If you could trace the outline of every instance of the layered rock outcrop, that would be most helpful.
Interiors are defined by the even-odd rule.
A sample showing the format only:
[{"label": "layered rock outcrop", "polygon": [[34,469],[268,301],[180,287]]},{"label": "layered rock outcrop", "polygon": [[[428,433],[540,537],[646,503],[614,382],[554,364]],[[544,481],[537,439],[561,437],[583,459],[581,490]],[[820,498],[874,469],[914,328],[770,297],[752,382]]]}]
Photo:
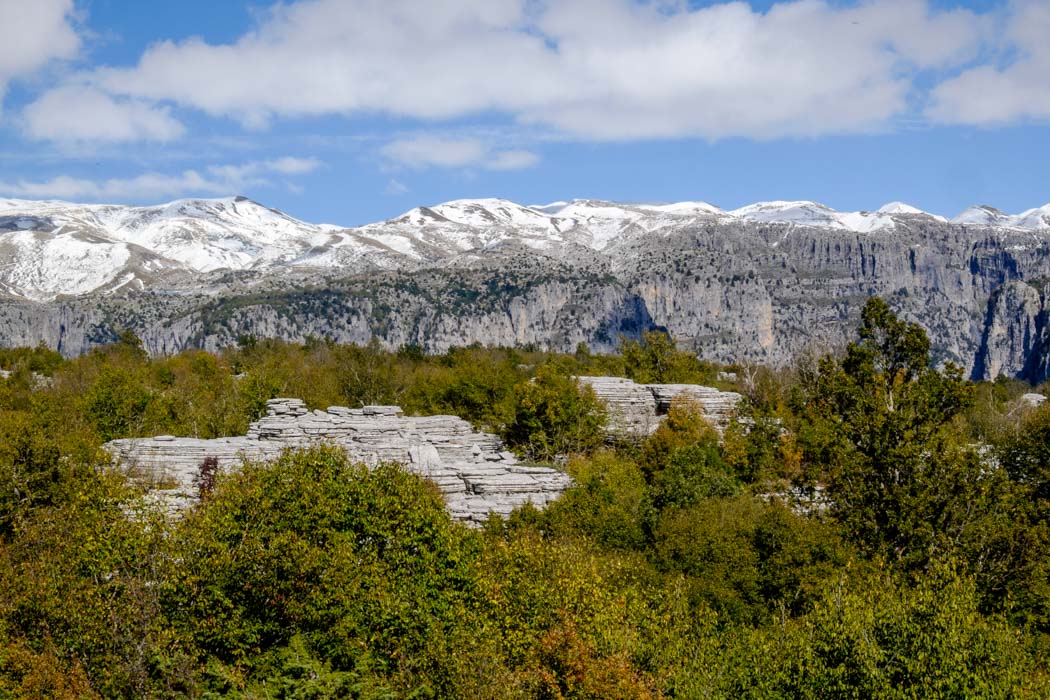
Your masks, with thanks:
[{"label": "layered rock outcrop", "polygon": [[629,379],[599,376],[580,376],[576,378],[582,385],[589,386],[606,406],[608,413],[607,431],[610,437],[617,439],[634,439],[643,438],[654,432],[665,418],[674,400],[685,399],[695,404],[716,430],[720,431],[728,425],[743,397],[735,392],[728,392],[705,386],[685,384],[639,384]]},{"label": "layered rock outcrop", "polygon": [[193,502],[195,495],[194,481],[205,458],[214,457],[222,469],[236,468],[246,460],[273,460],[285,450],[330,443],[345,449],[351,458],[372,465],[382,462],[399,462],[439,486],[452,517],[470,524],[482,523],[492,513],[504,515],[527,502],[542,508],[571,485],[571,478],[556,469],[521,464],[502,444],[497,436],[474,430],[468,422],[454,416],[405,417],[397,406],[367,406],[361,409],[331,407],[326,411],[311,411],[298,399],[275,399],[268,402],[266,415],[252,424],[245,436],[205,440],[164,436],[151,438],[114,440],[103,446],[124,467],[158,487],[157,491],[174,510]]}]

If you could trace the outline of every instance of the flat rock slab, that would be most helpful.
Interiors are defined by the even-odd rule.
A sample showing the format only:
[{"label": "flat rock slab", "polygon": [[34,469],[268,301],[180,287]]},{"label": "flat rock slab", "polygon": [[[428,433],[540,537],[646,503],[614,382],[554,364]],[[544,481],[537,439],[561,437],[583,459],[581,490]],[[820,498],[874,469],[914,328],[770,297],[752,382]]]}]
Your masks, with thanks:
[{"label": "flat rock slab", "polygon": [[1047,401],[1047,397],[1045,395],[1037,393],[1027,393],[1021,396],[1021,401],[1025,404],[1031,407],[1038,407]]},{"label": "flat rock slab", "polygon": [[687,384],[639,384],[629,379],[615,377],[577,376],[577,380],[581,385],[590,386],[600,400],[606,405],[608,413],[607,435],[615,439],[636,439],[643,438],[653,433],[665,418],[673,401],[683,399],[693,402],[700,408],[704,416],[717,431],[721,432],[735,415],[739,403],[743,398],[739,393],[722,391],[712,387]]},{"label": "flat rock slab", "polygon": [[382,462],[396,462],[434,482],[443,493],[452,517],[472,525],[481,524],[492,511],[503,516],[527,502],[542,508],[572,484],[571,478],[559,470],[520,464],[496,436],[474,430],[468,422],[455,416],[406,417],[398,406],[367,406],[362,409],[331,407],[326,411],[310,411],[301,400],[281,398],[267,402],[267,415],[251,424],[245,436],[205,440],[164,435],[151,438],[115,440],[102,446],[135,476],[164,489],[152,492],[172,513],[193,503],[193,482],[205,458],[215,458],[221,469],[236,469],[246,461],[272,461],[288,449],[323,444],[341,446],[353,459],[372,465]]}]

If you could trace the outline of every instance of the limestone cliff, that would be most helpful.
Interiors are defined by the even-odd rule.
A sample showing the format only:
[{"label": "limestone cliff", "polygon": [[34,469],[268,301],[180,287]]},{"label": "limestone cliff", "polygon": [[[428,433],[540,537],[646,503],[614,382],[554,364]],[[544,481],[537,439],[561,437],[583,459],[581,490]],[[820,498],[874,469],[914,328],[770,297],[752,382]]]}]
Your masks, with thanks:
[{"label": "limestone cliff", "polygon": [[464,344],[527,345],[571,351],[580,342],[606,351],[650,328],[663,328],[705,358],[727,362],[746,360],[784,366],[804,349],[831,350],[851,337],[862,305],[871,294],[885,297],[897,312],[929,330],[937,360],[955,362],[980,379],[1006,374],[1037,381],[1050,377],[1044,281],[1050,279],[1050,240],[1038,232],[945,223],[926,216],[898,216],[894,227],[864,232],[781,223],[700,220],[621,238],[601,252],[567,244],[555,250],[536,250],[510,242],[405,269],[358,272],[307,268],[219,272],[171,279],[142,290],[124,290],[37,302],[11,298],[0,303],[0,339],[7,345],[46,344],[72,355],[113,339],[121,328],[137,332],[151,353],[169,353],[192,347],[215,349],[235,342],[239,336],[275,336],[298,341],[311,336],[361,344],[374,339],[391,348],[413,343],[433,352]]}]

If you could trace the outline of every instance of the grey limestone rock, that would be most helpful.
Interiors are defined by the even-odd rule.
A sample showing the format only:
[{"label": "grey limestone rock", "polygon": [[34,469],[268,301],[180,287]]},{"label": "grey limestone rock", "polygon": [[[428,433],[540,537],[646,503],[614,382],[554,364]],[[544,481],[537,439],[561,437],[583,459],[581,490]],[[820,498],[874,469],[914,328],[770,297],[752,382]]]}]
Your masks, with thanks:
[{"label": "grey limestone rock", "polygon": [[1021,402],[1029,407],[1038,407],[1042,405],[1047,401],[1047,397],[1045,395],[1037,393],[1027,393],[1021,396]]},{"label": "grey limestone rock", "polygon": [[717,431],[722,431],[733,417],[742,396],[734,392],[727,392],[706,386],[683,384],[639,384],[627,379],[614,377],[580,376],[575,378],[583,385],[589,386],[605,404],[608,412],[607,430],[610,437],[621,439],[634,439],[643,438],[654,432],[665,417],[673,401],[680,398],[690,400],[700,407],[705,417]]},{"label": "grey limestone rock", "polygon": [[396,462],[434,482],[442,492],[452,517],[475,526],[486,519],[491,511],[504,515],[527,502],[542,508],[571,485],[571,478],[556,469],[521,465],[512,453],[505,450],[497,436],[474,430],[469,423],[455,416],[406,417],[398,406],[369,406],[359,410],[332,406],[326,411],[309,411],[301,400],[281,398],[267,402],[267,415],[252,424],[245,436],[205,440],[167,436],[109,441],[104,447],[118,463],[149,483],[165,485],[163,490],[153,491],[153,497],[161,500],[173,513],[195,501],[193,481],[204,458],[215,457],[221,469],[236,469],[246,460],[272,461],[287,449],[327,443],[344,448],[351,458],[372,465],[382,462]]}]

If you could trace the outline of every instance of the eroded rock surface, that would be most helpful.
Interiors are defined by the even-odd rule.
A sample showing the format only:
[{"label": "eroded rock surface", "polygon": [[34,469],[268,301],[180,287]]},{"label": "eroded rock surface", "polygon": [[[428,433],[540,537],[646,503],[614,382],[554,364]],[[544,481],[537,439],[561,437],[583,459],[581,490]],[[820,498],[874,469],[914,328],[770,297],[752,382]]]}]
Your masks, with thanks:
[{"label": "eroded rock surface", "polygon": [[678,398],[688,399],[700,407],[706,419],[719,431],[725,428],[734,415],[742,396],[734,392],[726,392],[710,387],[687,384],[639,384],[629,379],[614,377],[580,376],[576,379],[583,385],[590,386],[607,407],[608,413],[607,431],[611,437],[622,439],[635,439],[645,437],[653,433],[664,419],[673,401]]},{"label": "eroded rock surface", "polygon": [[245,460],[273,460],[286,449],[329,443],[344,448],[351,458],[372,465],[382,462],[398,462],[435,483],[443,494],[452,517],[475,525],[486,520],[490,512],[503,515],[528,502],[542,508],[571,484],[571,477],[554,469],[521,464],[511,452],[505,450],[498,436],[474,430],[468,422],[455,416],[405,417],[398,406],[367,406],[361,409],[331,407],[326,411],[310,411],[301,400],[284,398],[268,401],[266,416],[251,424],[246,436],[204,440],[169,436],[111,441],[103,447],[123,465],[155,485],[173,510],[193,502],[195,491],[193,481],[205,457],[214,457],[222,469],[238,468]]},{"label": "eroded rock surface", "polygon": [[1041,406],[1047,401],[1047,397],[1043,394],[1031,392],[1033,393],[1027,393],[1021,396],[1021,401],[1026,407],[1035,408]]}]

